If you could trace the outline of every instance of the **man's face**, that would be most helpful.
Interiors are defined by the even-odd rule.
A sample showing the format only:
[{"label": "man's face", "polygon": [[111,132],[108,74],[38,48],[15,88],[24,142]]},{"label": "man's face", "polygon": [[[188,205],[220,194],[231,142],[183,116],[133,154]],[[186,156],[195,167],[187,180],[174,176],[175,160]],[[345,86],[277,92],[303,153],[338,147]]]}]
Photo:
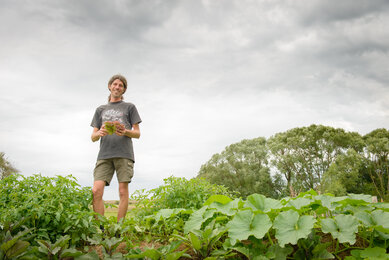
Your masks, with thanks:
[{"label": "man's face", "polygon": [[123,82],[118,79],[117,79],[112,82],[112,83],[109,87],[109,88],[111,92],[111,96],[114,98],[118,98],[122,96],[125,90]]}]

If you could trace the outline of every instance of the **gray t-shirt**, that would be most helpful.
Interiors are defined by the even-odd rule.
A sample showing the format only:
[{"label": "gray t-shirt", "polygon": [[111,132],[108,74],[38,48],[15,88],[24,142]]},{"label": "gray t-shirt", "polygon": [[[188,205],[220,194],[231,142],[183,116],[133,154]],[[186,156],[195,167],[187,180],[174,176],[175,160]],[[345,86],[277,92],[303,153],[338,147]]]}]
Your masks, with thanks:
[{"label": "gray t-shirt", "polygon": [[[134,104],[127,102],[120,101],[118,102],[109,102],[108,104],[100,106],[97,108],[90,126],[95,127],[100,129],[104,122],[109,121],[118,121],[123,124],[124,124],[126,129],[131,129],[133,125],[141,123],[141,119],[136,108]],[[128,137],[124,136],[119,136],[115,134],[104,136],[100,139],[100,149],[97,160],[103,159],[116,158],[126,158],[130,159],[135,162],[133,148],[132,139]]]}]

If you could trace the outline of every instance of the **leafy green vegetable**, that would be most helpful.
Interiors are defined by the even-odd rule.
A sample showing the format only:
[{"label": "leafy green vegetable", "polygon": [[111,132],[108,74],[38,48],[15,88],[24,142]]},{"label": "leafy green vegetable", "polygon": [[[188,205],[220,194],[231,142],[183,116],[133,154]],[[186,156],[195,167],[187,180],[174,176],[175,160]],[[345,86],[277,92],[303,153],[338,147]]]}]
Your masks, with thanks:
[{"label": "leafy green vegetable", "polygon": [[248,239],[252,235],[259,239],[263,238],[268,231],[271,227],[272,223],[269,217],[265,214],[255,214],[250,210],[245,210],[237,213],[231,221],[227,225],[229,236],[232,240],[232,244],[235,244],[234,240],[244,240]]},{"label": "leafy green vegetable", "polygon": [[280,213],[275,219],[273,226],[276,230],[276,234],[275,236],[278,240],[281,247],[284,247],[284,245],[289,243],[293,244],[297,244],[298,239],[303,238],[307,238],[311,232],[316,221],[312,216],[300,216],[296,211],[292,210],[288,210],[288,211]]},{"label": "leafy green vegetable", "polygon": [[268,212],[274,209],[279,209],[283,207],[283,206],[280,201],[274,199],[268,198],[260,194],[253,194],[248,196],[245,205],[244,203],[244,207],[248,207],[255,211],[259,210],[263,212]]},{"label": "leafy green vegetable", "polygon": [[116,131],[116,126],[113,122],[107,121],[103,124],[105,124],[105,128],[107,131],[109,135],[111,135],[115,133]]},{"label": "leafy green vegetable", "polygon": [[325,233],[330,233],[334,238],[339,240],[340,243],[347,243],[354,244],[356,241],[355,233],[356,234],[358,230],[358,222],[355,216],[341,214],[334,217],[334,219],[329,218],[321,220],[322,231]]}]

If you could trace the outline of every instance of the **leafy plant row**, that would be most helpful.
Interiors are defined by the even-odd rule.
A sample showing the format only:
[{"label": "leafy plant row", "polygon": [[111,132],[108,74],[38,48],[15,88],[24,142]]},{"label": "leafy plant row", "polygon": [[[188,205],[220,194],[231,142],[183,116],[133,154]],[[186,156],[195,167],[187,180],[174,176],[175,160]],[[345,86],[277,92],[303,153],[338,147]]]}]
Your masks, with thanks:
[{"label": "leafy plant row", "polygon": [[328,194],[320,195],[312,190],[295,198],[271,199],[259,194],[252,194],[245,199],[233,197],[224,189],[210,185],[202,180],[186,180],[172,177],[166,180],[167,186],[155,190],[153,195],[141,201],[136,209],[129,212],[127,218],[117,223],[115,218],[97,217],[90,208],[91,196],[90,188],[80,188],[72,176],[50,178],[37,175],[31,177],[11,176],[0,181],[0,259],[189,259],[359,259],[388,259],[389,235],[389,203],[372,203],[372,196],[352,194],[338,198]]},{"label": "leafy plant row", "polygon": [[[163,209],[148,217],[148,221],[153,223],[153,228],[158,228],[157,232],[167,234],[170,227],[172,237],[187,244],[200,257],[220,257],[221,255],[225,258],[234,252],[238,252],[250,259],[258,257],[262,259],[285,259],[290,256],[296,259],[329,259],[346,255],[352,259],[365,259],[359,255],[376,256],[387,260],[389,256],[386,252],[389,245],[389,203],[371,203],[372,197],[368,195],[351,195],[340,197],[334,197],[330,195],[319,195],[312,190],[295,198],[287,198],[280,200],[271,199],[258,194],[249,195],[246,201],[238,198],[233,200],[223,195],[214,195],[207,200],[202,208],[189,213],[187,209]],[[177,230],[180,226],[177,216],[181,218],[188,218],[182,226],[182,234],[177,234]]]}]

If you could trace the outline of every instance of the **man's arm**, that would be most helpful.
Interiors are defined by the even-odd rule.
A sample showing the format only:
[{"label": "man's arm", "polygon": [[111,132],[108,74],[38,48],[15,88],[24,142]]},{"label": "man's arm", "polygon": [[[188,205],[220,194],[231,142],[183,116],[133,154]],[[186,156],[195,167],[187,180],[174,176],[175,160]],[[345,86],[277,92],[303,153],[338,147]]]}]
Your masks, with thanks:
[{"label": "man's arm", "polygon": [[140,137],[140,131],[139,124],[134,124],[132,127],[132,129],[117,129],[116,134],[120,136],[126,136],[130,138],[135,138],[139,139]]},{"label": "man's arm", "polygon": [[95,127],[94,126],[93,131],[91,136],[91,140],[94,142],[98,141],[100,138],[100,137],[104,136],[108,134],[107,130],[104,128],[104,124],[100,129]]}]

